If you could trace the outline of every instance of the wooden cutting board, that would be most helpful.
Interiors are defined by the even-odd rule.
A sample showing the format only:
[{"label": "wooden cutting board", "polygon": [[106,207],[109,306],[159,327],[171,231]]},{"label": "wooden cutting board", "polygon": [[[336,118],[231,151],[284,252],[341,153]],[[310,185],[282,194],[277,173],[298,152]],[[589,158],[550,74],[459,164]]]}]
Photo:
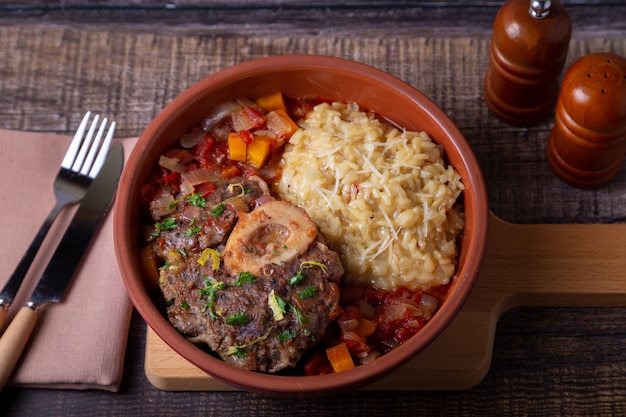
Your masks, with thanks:
[{"label": "wooden cutting board", "polygon": [[[518,225],[506,222],[491,214],[487,254],[474,290],[459,314],[442,335],[414,359],[389,376],[365,388],[371,390],[465,390],[481,382],[490,366],[496,323],[504,312],[514,307],[605,306],[626,306],[626,224],[540,224]],[[148,380],[157,388],[168,391],[218,391],[235,389],[204,373],[172,350],[152,331],[148,328],[145,357],[145,370]]]}]

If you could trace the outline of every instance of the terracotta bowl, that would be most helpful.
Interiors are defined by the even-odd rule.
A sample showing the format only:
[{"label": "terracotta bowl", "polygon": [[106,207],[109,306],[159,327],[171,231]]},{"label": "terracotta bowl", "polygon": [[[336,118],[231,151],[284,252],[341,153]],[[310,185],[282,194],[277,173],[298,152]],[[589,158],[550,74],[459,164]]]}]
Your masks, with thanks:
[{"label": "terracotta bowl", "polygon": [[[115,241],[117,256],[123,279],[132,302],[148,325],[176,352],[202,370],[227,384],[250,391],[269,394],[320,395],[333,394],[365,386],[389,374],[421,352],[446,328],[464,304],[476,280],[486,247],[488,223],[488,206],[485,186],[479,166],[467,142],[451,120],[431,101],[413,87],[386,73],[365,65],[337,58],[305,55],[286,55],[249,61],[218,72],[197,83],[174,99],[149,125],[139,139],[129,158],[121,179],[114,215]],[[241,370],[214,357],[189,342],[171,325],[158,307],[161,296],[156,284],[147,282],[142,276],[138,260],[139,240],[139,190],[155,166],[162,151],[175,144],[182,134],[198,123],[211,106],[223,101],[239,97],[255,98],[278,90],[290,96],[317,96],[329,99],[355,102],[386,117],[409,130],[423,130],[444,147],[447,159],[460,173],[466,188],[464,196],[466,226],[462,237],[457,275],[443,304],[430,322],[415,336],[391,352],[370,363],[345,372],[318,376],[280,376]]]}]

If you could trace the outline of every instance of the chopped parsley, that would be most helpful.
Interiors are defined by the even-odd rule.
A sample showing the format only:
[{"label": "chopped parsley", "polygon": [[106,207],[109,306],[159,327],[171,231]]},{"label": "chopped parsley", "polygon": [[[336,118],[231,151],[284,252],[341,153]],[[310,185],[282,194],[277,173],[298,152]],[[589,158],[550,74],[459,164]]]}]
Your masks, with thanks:
[{"label": "chopped parsley", "polygon": [[302,272],[302,269],[300,269],[294,276],[289,279],[289,283],[292,285],[296,285],[303,281],[305,277],[304,276]]},{"label": "chopped parsley", "polygon": [[220,203],[211,210],[212,215],[216,218],[223,214],[226,208],[226,204],[224,203]]},{"label": "chopped parsley", "polygon": [[291,304],[289,304],[289,306],[294,312],[295,313],[299,324],[303,325],[307,323],[308,321],[307,319],[298,308]]},{"label": "chopped parsley", "polygon": [[[241,286],[245,283],[252,283],[256,281],[255,277],[249,272],[243,272],[239,274],[238,280],[235,283],[228,285],[220,281],[214,281],[208,276],[204,276],[203,281],[206,287],[200,289],[200,296],[202,300],[207,301],[201,310],[202,314],[208,312],[212,319],[218,319],[219,315],[215,311],[214,305],[217,297],[217,291],[225,289],[229,287]],[[228,320],[232,319],[230,315],[226,320],[229,325]]]},{"label": "chopped parsley", "polygon": [[173,209],[177,207],[178,201],[179,200],[174,200],[169,204],[168,208],[171,209]]},{"label": "chopped parsley", "polygon": [[184,309],[189,309],[190,306],[189,305],[186,301],[182,301],[181,303],[181,307]]},{"label": "chopped parsley", "polygon": [[215,313],[214,309],[214,305],[217,295],[217,291],[225,288],[224,282],[212,282],[208,276],[204,276],[203,280],[205,284],[205,288],[200,288],[200,293],[201,299],[205,300],[206,303],[201,310],[202,313],[208,312],[212,319],[217,319],[219,316]]},{"label": "chopped parsley", "polygon": [[316,296],[318,293],[318,288],[315,286],[311,286],[297,293],[298,298],[303,299],[311,298]]},{"label": "chopped parsley", "polygon": [[283,343],[296,338],[296,334],[294,330],[289,329],[282,332],[278,335],[279,341]]},{"label": "chopped parsley", "polygon": [[188,228],[184,235],[188,237],[194,234],[198,233],[202,231],[202,228],[200,227],[193,227],[189,229]]},{"label": "chopped parsley", "polygon": [[244,284],[245,283],[254,283],[256,280],[254,276],[249,272],[240,272],[238,276],[238,280],[234,283],[230,285],[233,286],[240,286]]},{"label": "chopped parsley", "polygon": [[156,231],[152,233],[152,236],[156,236],[154,237],[160,236],[161,231],[166,230],[172,230],[176,228],[176,220],[173,218],[165,218],[160,222],[156,222],[154,225]]},{"label": "chopped parsley", "polygon": [[206,202],[205,198],[203,198],[201,193],[196,193],[187,197],[187,201],[191,204],[197,207],[204,208],[206,208]]},{"label": "chopped parsley", "polygon": [[241,326],[243,326],[249,323],[251,319],[250,318],[245,312],[242,311],[237,313],[229,315],[226,319],[226,323],[230,325]]},{"label": "chopped parsley", "polygon": [[158,269],[166,271],[170,269],[170,264],[169,260],[166,260],[163,265]]},{"label": "chopped parsley", "polygon": [[247,357],[249,354],[245,351],[243,347],[234,346],[229,348],[228,353],[229,354],[238,358],[243,359]]}]

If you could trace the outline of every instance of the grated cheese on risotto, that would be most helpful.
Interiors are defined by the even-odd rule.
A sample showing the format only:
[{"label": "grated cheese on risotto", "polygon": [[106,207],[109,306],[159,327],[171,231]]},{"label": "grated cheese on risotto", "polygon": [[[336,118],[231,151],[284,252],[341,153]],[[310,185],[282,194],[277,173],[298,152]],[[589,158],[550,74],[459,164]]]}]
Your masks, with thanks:
[{"label": "grated cheese on risotto", "polygon": [[414,290],[448,283],[455,273],[457,253],[456,238],[464,227],[461,206],[455,202],[464,188],[460,176],[453,167],[444,163],[441,149],[423,132],[401,131],[351,103],[321,103],[300,122],[301,129],[294,134],[286,146],[281,161],[283,172],[275,191],[281,199],[288,200],[304,208],[328,240],[331,248],[339,253],[344,264],[346,281],[355,284],[367,284],[380,289],[391,290],[404,286]]}]

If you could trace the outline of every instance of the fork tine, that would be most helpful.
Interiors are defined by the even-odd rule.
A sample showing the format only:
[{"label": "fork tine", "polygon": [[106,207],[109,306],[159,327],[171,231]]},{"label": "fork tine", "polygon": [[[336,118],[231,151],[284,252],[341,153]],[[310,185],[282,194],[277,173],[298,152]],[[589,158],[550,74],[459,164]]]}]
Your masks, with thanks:
[{"label": "fork tine", "polygon": [[115,132],[116,126],[116,122],[112,121],[104,141],[103,142],[97,157],[88,175],[91,178],[95,178],[104,164],[109,149]]},{"label": "fork tine", "polygon": [[89,148],[96,128],[99,122],[100,116],[96,114],[93,120],[86,136],[83,142],[79,152],[72,166],[71,170],[75,172],[79,172],[82,166]]},{"label": "fork tine", "polygon": [[92,164],[98,151],[101,149],[100,145],[108,120],[107,118],[103,118],[99,129],[93,142],[90,147],[89,152],[82,166],[80,173],[82,175],[88,175],[92,167]]},{"label": "fork tine", "polygon": [[91,112],[87,111],[84,116],[65,155],[62,161],[61,166],[66,169],[71,169],[72,165],[81,145],[83,137]]}]

